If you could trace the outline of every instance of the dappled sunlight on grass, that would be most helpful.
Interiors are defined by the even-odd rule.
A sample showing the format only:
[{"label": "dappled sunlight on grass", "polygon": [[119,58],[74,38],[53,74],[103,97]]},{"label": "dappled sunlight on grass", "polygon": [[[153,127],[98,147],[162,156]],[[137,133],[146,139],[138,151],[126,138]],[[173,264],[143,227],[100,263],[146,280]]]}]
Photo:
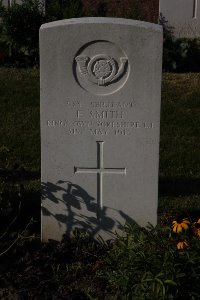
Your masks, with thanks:
[{"label": "dappled sunlight on grass", "polygon": [[200,120],[199,116],[200,106],[200,73],[188,73],[186,74],[163,74],[162,95],[161,124],[160,149],[160,175],[165,176],[173,176],[194,177],[199,178],[200,176],[199,155],[200,143],[199,135],[200,137]]}]

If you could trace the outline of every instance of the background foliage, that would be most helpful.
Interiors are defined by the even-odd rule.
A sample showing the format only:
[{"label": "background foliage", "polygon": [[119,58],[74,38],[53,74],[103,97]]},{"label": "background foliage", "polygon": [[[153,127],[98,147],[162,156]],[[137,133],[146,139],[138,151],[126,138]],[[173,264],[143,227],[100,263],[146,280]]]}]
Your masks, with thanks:
[{"label": "background foliage", "polygon": [[[39,36],[38,34],[40,26],[44,23],[64,19],[92,16],[113,17],[121,17],[125,18],[143,20],[141,8],[138,0],[133,0],[128,10],[123,2],[119,2],[119,7],[116,7],[111,10],[108,6],[107,1],[101,0],[97,6],[91,6],[86,9],[80,0],[51,0],[47,1],[46,7],[42,6],[41,1],[37,0],[22,0],[22,5],[14,4],[6,9],[0,4],[0,16],[2,19],[0,26],[0,65],[10,65],[20,67],[39,66]],[[200,38],[192,39],[175,39],[173,35],[173,28],[169,26],[167,21],[161,14],[159,23],[163,26],[164,31],[163,70],[169,72],[198,72],[200,69]]]},{"label": "background foliage", "polygon": [[200,38],[193,38],[195,39],[187,38],[175,38],[173,32],[173,27],[170,26],[164,16],[161,13],[159,20],[159,24],[163,26],[164,41],[163,42],[163,71],[168,72],[200,72]]},{"label": "background foliage", "polygon": [[7,48],[7,52],[4,54],[8,57],[8,62],[17,66],[31,66],[38,65],[39,47],[38,31],[41,24],[45,22],[44,9],[39,0],[23,0],[21,5],[14,4],[6,9],[1,6],[0,15],[2,19],[1,30],[1,44],[4,43]]},{"label": "background foliage", "polygon": [[64,19],[72,18],[76,18],[83,17],[84,15],[83,6],[81,0],[64,0],[60,1],[56,0],[50,0],[46,2],[47,4],[45,10],[45,16],[46,20],[44,21],[49,22]]}]

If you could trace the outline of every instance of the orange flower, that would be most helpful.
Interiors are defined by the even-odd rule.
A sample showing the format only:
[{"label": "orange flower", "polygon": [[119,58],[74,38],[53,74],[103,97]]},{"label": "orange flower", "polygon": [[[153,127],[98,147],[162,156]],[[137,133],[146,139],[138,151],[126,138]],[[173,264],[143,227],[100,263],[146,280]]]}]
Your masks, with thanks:
[{"label": "orange flower", "polygon": [[181,240],[183,241],[178,242],[176,246],[178,250],[179,249],[183,249],[184,247],[188,247],[189,245],[187,241],[185,240]]},{"label": "orange flower", "polygon": [[175,219],[172,223],[172,228],[173,232],[179,233],[183,231],[183,229],[186,230],[189,228],[190,221],[186,218],[182,219],[176,221]]},{"label": "orange flower", "polygon": [[200,219],[198,219],[196,223],[195,221],[192,225],[192,229],[195,235],[199,237],[200,237]]}]

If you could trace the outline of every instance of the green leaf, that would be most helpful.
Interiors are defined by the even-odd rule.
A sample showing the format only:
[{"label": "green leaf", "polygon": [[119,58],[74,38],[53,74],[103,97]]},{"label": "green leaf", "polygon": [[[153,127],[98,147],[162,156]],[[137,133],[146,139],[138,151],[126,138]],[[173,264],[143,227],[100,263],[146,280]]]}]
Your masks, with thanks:
[{"label": "green leaf", "polygon": [[186,274],[184,273],[180,273],[176,275],[176,278],[181,278],[186,277]]},{"label": "green leaf", "polygon": [[162,281],[160,279],[156,278],[155,277],[155,281],[157,281],[159,283],[161,283],[159,284],[163,286],[164,285]]},{"label": "green leaf", "polygon": [[165,280],[164,283],[167,284],[175,286],[177,286],[176,282],[175,282],[172,280]]}]

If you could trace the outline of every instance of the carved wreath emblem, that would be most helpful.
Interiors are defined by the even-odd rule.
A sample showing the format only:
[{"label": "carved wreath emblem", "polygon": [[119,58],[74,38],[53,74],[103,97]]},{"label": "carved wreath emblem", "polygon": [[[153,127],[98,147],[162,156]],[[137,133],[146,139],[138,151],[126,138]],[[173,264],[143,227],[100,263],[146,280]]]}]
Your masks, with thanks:
[{"label": "carved wreath emblem", "polygon": [[91,82],[100,86],[105,86],[118,80],[125,72],[125,67],[128,60],[127,58],[123,57],[120,58],[121,65],[119,66],[116,60],[113,58],[109,56],[105,55],[96,55],[98,56],[94,56],[91,60],[88,56],[77,56],[75,59],[77,63],[80,74],[85,77],[85,78]]}]

